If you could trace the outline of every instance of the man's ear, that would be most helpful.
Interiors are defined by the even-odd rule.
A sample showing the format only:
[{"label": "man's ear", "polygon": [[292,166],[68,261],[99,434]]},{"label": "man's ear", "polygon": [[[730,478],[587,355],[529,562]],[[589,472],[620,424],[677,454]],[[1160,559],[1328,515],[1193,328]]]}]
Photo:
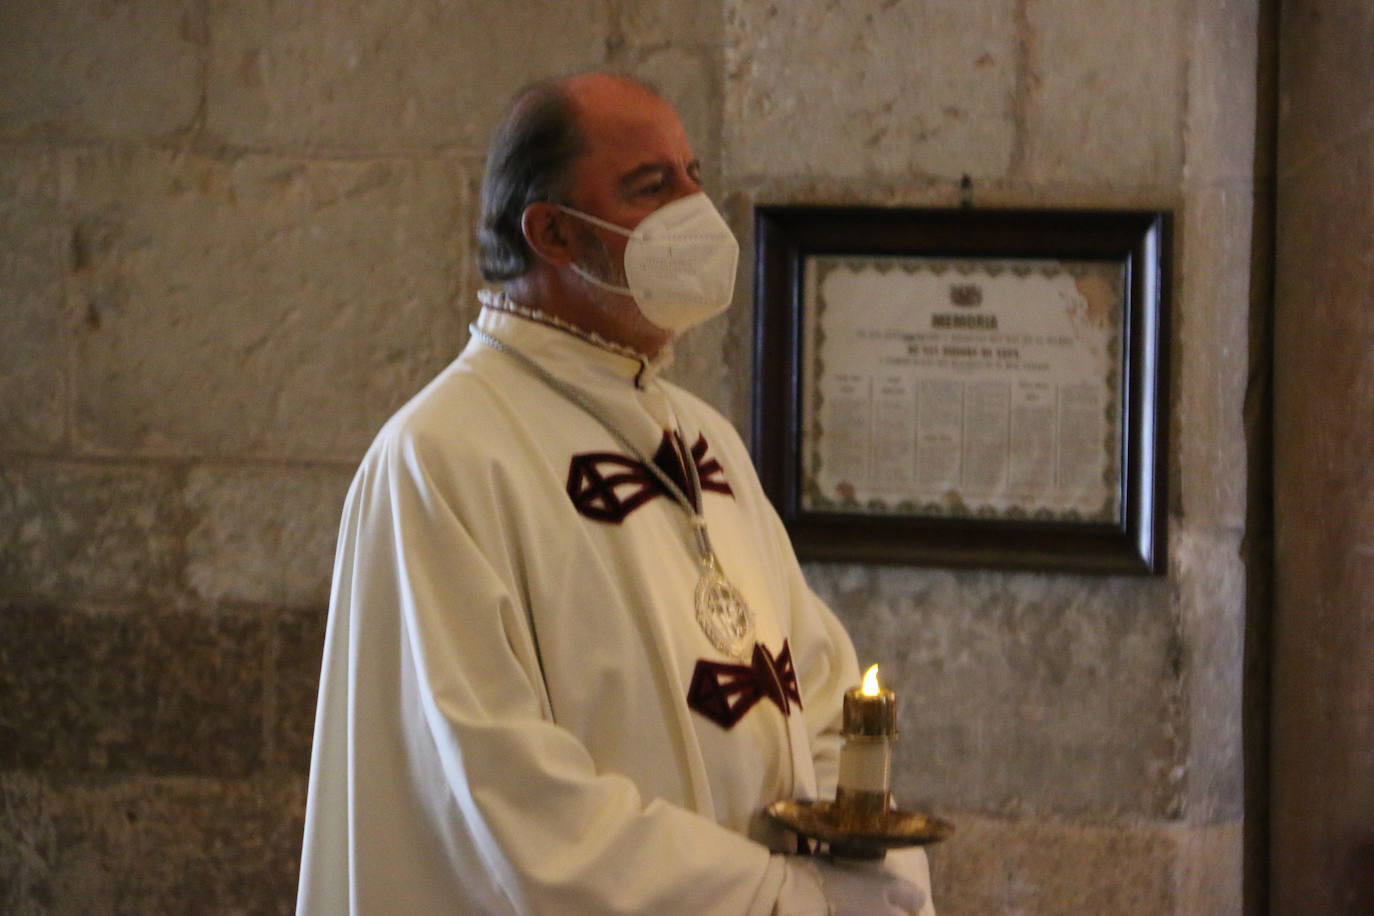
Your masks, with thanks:
[{"label": "man's ear", "polygon": [[551,203],[539,201],[528,205],[523,212],[521,224],[523,236],[533,252],[542,259],[562,267],[572,262],[573,256],[570,235],[562,218],[562,212]]}]

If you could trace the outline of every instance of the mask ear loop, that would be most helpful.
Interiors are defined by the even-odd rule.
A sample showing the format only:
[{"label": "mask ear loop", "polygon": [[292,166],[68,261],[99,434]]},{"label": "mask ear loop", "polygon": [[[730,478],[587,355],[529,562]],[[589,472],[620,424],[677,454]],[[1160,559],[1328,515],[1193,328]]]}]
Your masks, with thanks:
[{"label": "mask ear loop", "polygon": [[557,209],[603,228],[617,233],[629,238],[634,236],[633,231],[590,214],[561,204],[553,204]]},{"label": "mask ear loop", "polygon": [[[579,210],[560,204],[553,204],[557,209],[597,226],[617,233],[629,238],[633,237],[633,231]],[[595,276],[575,263],[570,263],[570,268],[577,276],[593,285],[606,290],[628,296],[633,296],[633,292],[629,287],[616,285]]]}]

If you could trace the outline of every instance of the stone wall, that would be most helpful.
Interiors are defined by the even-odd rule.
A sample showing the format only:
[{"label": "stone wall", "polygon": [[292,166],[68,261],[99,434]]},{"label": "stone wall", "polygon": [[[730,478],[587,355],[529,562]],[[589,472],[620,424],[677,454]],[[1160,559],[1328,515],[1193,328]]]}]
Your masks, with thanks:
[{"label": "stone wall", "polygon": [[[289,911],[293,898],[314,694],[337,512],[353,466],[381,421],[461,348],[477,282],[470,229],[485,139],[503,99],[527,78],[585,66],[617,66],[653,80],[677,103],[747,251],[750,206],[761,203],[951,204],[966,173],[977,205],[1168,207],[1176,216],[1169,575],[1150,579],[815,565],[807,573],[852,629],[862,658],[882,662],[904,695],[901,797],[951,816],[960,832],[933,855],[941,913],[1232,913],[1240,909],[1240,684],[1244,602],[1245,428],[1256,15],[1252,3],[858,0],[854,3],[656,0],[232,3],[221,0],[11,1],[0,12],[0,583],[0,910],[19,912]],[[745,271],[736,309],[682,344],[674,375],[748,428],[752,291]]]}]

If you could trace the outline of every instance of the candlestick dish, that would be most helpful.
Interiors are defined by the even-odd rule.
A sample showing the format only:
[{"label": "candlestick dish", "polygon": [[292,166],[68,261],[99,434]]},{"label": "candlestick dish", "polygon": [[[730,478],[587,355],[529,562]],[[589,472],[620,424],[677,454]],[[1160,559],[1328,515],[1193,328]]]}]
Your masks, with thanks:
[{"label": "candlestick dish", "polygon": [[882,859],[888,849],[931,844],[947,838],[955,829],[949,822],[927,814],[896,809],[859,815],[850,808],[838,806],[833,801],[813,800],[781,800],[764,808],[766,815],[776,822],[809,839],[827,842],[833,856],[852,859]]}]

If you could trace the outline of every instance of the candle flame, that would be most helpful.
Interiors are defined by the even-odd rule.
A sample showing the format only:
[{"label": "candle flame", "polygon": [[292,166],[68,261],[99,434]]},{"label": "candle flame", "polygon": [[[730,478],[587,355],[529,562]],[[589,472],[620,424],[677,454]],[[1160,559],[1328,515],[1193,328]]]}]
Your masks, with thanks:
[{"label": "candle flame", "polygon": [[878,670],[878,665],[874,663],[866,672],[864,676],[861,691],[862,695],[871,697],[879,695],[880,691],[877,674]]}]

